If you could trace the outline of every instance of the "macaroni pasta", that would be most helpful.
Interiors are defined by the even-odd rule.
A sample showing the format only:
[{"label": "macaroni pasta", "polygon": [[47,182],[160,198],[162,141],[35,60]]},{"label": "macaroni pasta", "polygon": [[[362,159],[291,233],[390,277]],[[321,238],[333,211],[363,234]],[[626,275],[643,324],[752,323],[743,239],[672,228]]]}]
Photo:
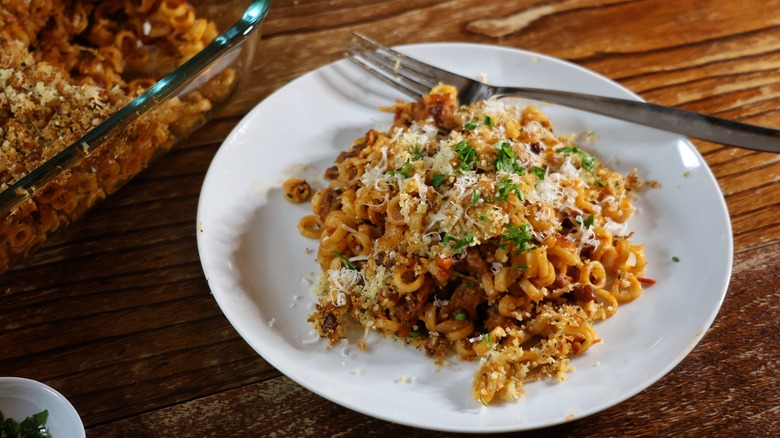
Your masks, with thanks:
[{"label": "macaroni pasta", "polygon": [[329,187],[317,191],[312,198],[313,214],[300,220],[302,234],[320,239],[317,260],[323,272],[318,288],[319,300],[309,320],[332,345],[343,338],[347,318],[366,327],[415,346],[440,362],[452,352],[465,359],[480,360],[473,382],[473,395],[485,405],[496,399],[515,399],[523,395],[523,382],[546,377],[565,378],[571,356],[582,354],[599,341],[592,323],[613,316],[619,305],[637,298],[642,292],[645,259],[642,245],[633,242],[624,225],[633,212],[630,196],[640,185],[635,172],[622,177],[576,145],[574,137],[556,137],[547,116],[536,107],[516,107],[494,99],[458,108],[454,87],[440,84],[418,102],[400,103],[386,109],[396,115],[390,132],[369,131],[340,156],[326,174],[331,180]]},{"label": "macaroni pasta", "polygon": [[[66,148],[196,53],[218,35],[213,22],[197,17],[191,4],[184,0],[122,0],[118,1],[8,0],[0,5],[0,137],[0,190],[5,190]],[[129,125],[119,134],[98,145],[79,163],[36,191],[12,212],[0,219],[0,274],[8,268],[11,262],[24,256],[44,242],[49,234],[77,218],[148,165],[154,157],[170,148],[175,141],[200,125],[215,103],[227,98],[235,80],[235,71],[226,69],[209,82],[186,95],[172,98]]]}]

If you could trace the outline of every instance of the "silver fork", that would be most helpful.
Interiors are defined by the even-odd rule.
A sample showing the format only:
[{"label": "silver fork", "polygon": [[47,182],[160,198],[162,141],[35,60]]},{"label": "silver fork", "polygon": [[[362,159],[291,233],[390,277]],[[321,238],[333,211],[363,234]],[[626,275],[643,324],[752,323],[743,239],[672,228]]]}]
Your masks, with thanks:
[{"label": "silver fork", "polygon": [[676,108],[638,101],[546,89],[497,86],[483,83],[433,66],[409,57],[359,33],[353,33],[354,37],[347,46],[347,58],[389,85],[414,98],[418,99],[440,83],[450,84],[458,89],[459,104],[467,104],[493,97],[497,98],[512,96],[544,101],[603,115],[707,141],[754,150],[780,153],[780,130],[751,125]]}]

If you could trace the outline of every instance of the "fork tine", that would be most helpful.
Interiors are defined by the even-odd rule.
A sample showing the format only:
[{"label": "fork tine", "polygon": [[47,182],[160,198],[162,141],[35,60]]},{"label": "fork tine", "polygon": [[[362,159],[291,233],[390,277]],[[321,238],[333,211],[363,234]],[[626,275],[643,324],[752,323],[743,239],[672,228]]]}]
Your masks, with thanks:
[{"label": "fork tine", "polygon": [[413,80],[417,83],[430,89],[438,83],[435,78],[420,73],[407,67],[399,58],[387,55],[375,50],[359,45],[356,41],[352,41],[346,48],[357,56],[361,56],[371,63],[376,65],[390,75],[395,76],[402,76]]},{"label": "fork tine", "polygon": [[388,53],[389,57],[394,59],[394,65],[397,61],[396,69],[402,67],[411,71],[417,76],[423,78],[433,86],[438,84],[437,73],[442,72],[447,73],[409,57],[366,36],[357,32],[353,32],[352,44],[359,46],[364,49],[379,54],[382,52]]},{"label": "fork tine", "polygon": [[358,32],[353,32],[354,41],[365,47],[367,47],[374,51],[383,51],[398,59],[402,66],[414,71],[418,75],[428,78],[433,85],[437,85],[440,82],[449,82],[456,79],[462,79],[450,72],[422,62],[407,56],[389,47],[382,44],[377,41]]},{"label": "fork tine", "polygon": [[358,58],[351,53],[348,53],[347,59],[366,70],[366,71],[390,86],[417,100],[421,99],[423,93],[414,90],[401,82],[404,78],[396,78],[392,79],[379,72],[366,62]]},{"label": "fork tine", "polygon": [[396,81],[403,82],[416,92],[427,93],[436,83],[432,83],[414,74],[409,72],[400,65],[398,61],[392,59],[373,51],[368,51],[357,49],[352,45],[348,45],[347,50],[354,58],[358,59],[362,58],[365,62],[384,74],[387,77]]},{"label": "fork tine", "polygon": [[426,80],[413,72],[410,73],[399,65],[399,61],[395,61],[387,56],[371,50],[356,44],[351,44],[347,46],[347,58],[359,65],[378,78],[398,89],[417,98],[428,92],[437,83],[430,83],[430,79]]}]

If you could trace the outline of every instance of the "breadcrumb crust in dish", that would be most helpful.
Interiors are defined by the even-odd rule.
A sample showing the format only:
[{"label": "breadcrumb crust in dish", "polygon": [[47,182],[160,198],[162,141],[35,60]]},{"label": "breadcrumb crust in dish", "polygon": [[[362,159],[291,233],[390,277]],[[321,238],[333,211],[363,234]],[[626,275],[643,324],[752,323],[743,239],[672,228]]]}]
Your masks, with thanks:
[{"label": "breadcrumb crust in dish", "polygon": [[[123,0],[119,1],[9,0],[0,4],[0,191],[5,190],[50,162],[57,154],[74,145],[86,134],[202,49],[218,35],[215,23],[196,15],[194,7],[185,0]],[[30,195],[0,219],[0,274],[40,245],[54,232],[80,217],[97,202],[115,191],[181,138],[202,124],[216,103],[227,99],[234,85],[236,72],[229,67],[196,89],[159,103],[154,109],[103,139],[101,144],[82,144],[84,158],[68,169],[60,169],[52,182],[37,184],[19,194]]]},{"label": "breadcrumb crust in dish", "polygon": [[317,331],[333,345],[345,338],[345,326],[351,321],[422,350],[440,364],[451,355],[478,362],[471,391],[476,399],[487,405],[496,399],[513,400],[523,396],[523,383],[542,378],[564,379],[571,369],[570,359],[600,342],[592,324],[616,314],[619,305],[636,299],[653,281],[644,277],[645,259],[643,246],[634,242],[625,222],[634,214],[632,196],[642,185],[634,171],[625,176],[613,171],[584,149],[576,136],[557,136],[548,117],[537,107],[512,105],[495,99],[460,107],[453,87],[440,84],[418,102],[399,102],[385,110],[394,113],[393,125],[387,132],[369,131],[338,157],[326,174],[330,185],[313,193],[312,214],[302,218],[298,226],[302,235],[319,239],[317,260],[323,272],[315,288],[319,301],[309,319]]}]

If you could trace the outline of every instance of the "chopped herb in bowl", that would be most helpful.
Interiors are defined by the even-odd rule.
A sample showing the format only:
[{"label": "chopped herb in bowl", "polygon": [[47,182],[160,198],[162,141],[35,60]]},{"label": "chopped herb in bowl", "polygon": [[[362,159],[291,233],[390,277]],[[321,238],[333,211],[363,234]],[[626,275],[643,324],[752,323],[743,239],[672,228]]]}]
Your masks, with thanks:
[{"label": "chopped herb in bowl", "polygon": [[45,425],[48,418],[48,411],[44,410],[26,418],[20,422],[18,422],[11,418],[6,418],[0,411],[0,438],[45,438],[49,436]]}]

